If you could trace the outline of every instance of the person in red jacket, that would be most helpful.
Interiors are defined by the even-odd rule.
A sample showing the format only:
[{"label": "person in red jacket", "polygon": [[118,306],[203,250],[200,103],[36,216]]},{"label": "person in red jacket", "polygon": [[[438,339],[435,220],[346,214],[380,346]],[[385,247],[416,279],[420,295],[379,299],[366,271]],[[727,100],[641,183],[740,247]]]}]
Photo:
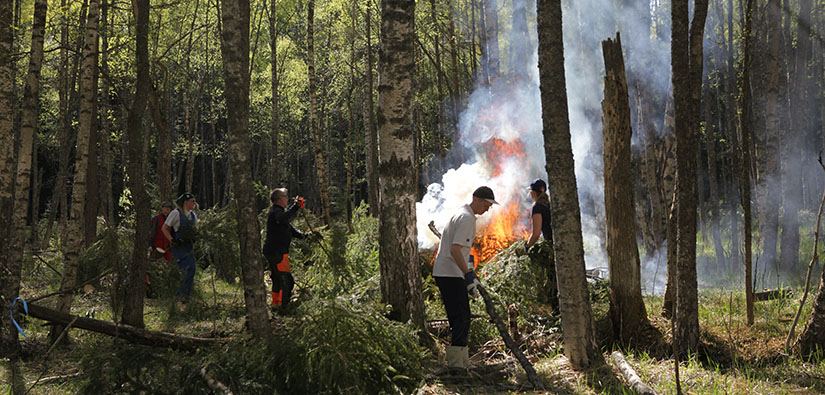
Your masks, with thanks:
[{"label": "person in red jacket", "polygon": [[[171,202],[163,202],[161,205],[161,211],[152,218],[152,224],[150,234],[148,239],[149,245],[149,256],[153,259],[158,259],[162,258],[171,263],[170,243],[163,234],[162,229],[167,217],[173,208]],[[151,282],[149,273],[147,270],[145,280],[145,293],[148,298],[154,297],[151,287]]]},{"label": "person in red jacket", "polygon": [[174,207],[170,202],[163,202],[161,205],[161,211],[152,218],[152,225],[149,240],[150,246],[152,250],[152,256],[157,257],[157,255],[164,251],[163,256],[167,262],[171,262],[170,242],[165,236],[162,231],[163,224],[164,224],[168,215]]}]

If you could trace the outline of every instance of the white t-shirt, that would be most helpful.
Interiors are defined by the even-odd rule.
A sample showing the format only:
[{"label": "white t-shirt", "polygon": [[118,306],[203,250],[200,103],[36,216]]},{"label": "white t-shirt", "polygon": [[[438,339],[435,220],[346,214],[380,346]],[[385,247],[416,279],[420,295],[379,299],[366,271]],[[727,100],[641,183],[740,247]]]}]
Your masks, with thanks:
[{"label": "white t-shirt", "polygon": [[452,217],[443,230],[438,251],[433,266],[433,276],[444,277],[457,277],[462,278],[464,275],[450,252],[451,246],[457,244],[462,246],[461,251],[462,256],[465,262],[469,262],[469,258],[473,240],[475,236],[476,218],[469,205],[465,205]]},{"label": "white t-shirt", "polygon": [[[180,225],[180,210],[176,209],[170,212],[166,219],[165,224],[172,228],[176,233],[179,229]],[[194,218],[196,224],[198,219],[196,214],[191,211],[184,214],[190,219],[190,212]]]}]

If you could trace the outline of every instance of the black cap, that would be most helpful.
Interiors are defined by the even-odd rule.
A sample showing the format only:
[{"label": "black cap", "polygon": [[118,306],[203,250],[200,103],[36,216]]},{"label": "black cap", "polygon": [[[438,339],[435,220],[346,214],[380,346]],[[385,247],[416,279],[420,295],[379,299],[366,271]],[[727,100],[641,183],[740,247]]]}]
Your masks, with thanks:
[{"label": "black cap", "polygon": [[161,207],[174,208],[173,204],[172,203],[168,201],[165,201],[161,203]]},{"label": "black cap", "polygon": [[482,186],[473,191],[473,196],[483,199],[493,204],[499,204],[495,200],[494,195],[492,189],[486,186]]},{"label": "black cap", "polygon": [[185,201],[195,198],[195,197],[196,196],[191,193],[187,192],[181,195],[176,199],[176,203],[180,206],[182,206]]},{"label": "black cap", "polygon": [[535,192],[540,193],[544,192],[547,190],[547,186],[545,182],[541,179],[537,177],[530,185],[530,189]]}]

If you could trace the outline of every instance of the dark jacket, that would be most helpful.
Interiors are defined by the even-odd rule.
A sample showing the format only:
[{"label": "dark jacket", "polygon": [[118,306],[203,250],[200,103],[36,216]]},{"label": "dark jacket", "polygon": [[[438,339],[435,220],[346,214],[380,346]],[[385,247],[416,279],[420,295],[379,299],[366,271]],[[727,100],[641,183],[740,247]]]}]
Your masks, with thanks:
[{"label": "dark jacket", "polygon": [[290,244],[293,237],[301,238],[305,237],[304,233],[297,231],[290,223],[295,217],[299,208],[297,205],[292,205],[289,209],[285,209],[277,205],[273,205],[268,214],[266,227],[267,231],[262,251],[265,256],[277,256],[289,253]]}]

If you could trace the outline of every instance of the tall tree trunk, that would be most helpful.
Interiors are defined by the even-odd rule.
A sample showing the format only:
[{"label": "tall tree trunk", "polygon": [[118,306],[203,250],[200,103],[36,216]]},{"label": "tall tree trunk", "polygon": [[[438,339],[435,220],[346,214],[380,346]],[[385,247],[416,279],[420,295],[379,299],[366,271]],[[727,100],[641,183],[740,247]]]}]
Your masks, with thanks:
[{"label": "tall tree trunk", "polygon": [[128,159],[129,185],[136,209],[134,242],[131,262],[126,283],[127,287],[121,319],[122,323],[140,328],[144,327],[143,313],[146,265],[147,267],[145,240],[150,231],[151,212],[149,198],[145,188],[144,137],[143,121],[148,99],[149,83],[150,85],[149,68],[148,36],[150,0],[132,0],[136,23],[136,48],[135,52],[137,76],[135,84],[135,94],[128,118]]},{"label": "tall tree trunk", "polygon": [[101,73],[104,77],[101,85],[100,112],[100,136],[102,167],[104,173],[102,178],[101,193],[104,217],[108,226],[113,226],[115,221],[114,206],[115,205],[112,190],[112,186],[113,158],[111,150],[110,132],[112,125],[109,117],[111,110],[109,93],[110,89],[110,83],[108,62],[109,40],[110,33],[109,11],[110,5],[109,0],[105,0],[101,5],[101,13],[102,23],[100,28],[101,44]]},{"label": "tall tree trunk", "polygon": [[500,73],[500,55],[498,37],[498,0],[487,0],[484,6],[485,32],[484,30],[485,37],[484,42],[486,51],[483,52],[483,57],[482,62],[487,65],[488,75],[488,80],[484,82],[490,85],[497,79]]},{"label": "tall tree trunk", "polygon": [[457,36],[454,19],[454,10],[452,2],[448,2],[449,10],[448,14],[449,22],[450,52],[450,59],[452,68],[451,79],[451,87],[450,91],[451,97],[451,124],[454,125],[458,123],[459,109],[459,97],[460,93],[459,88],[459,76],[458,55]]},{"label": "tall tree trunk", "polygon": [[477,54],[476,52],[478,43],[477,42],[477,27],[476,18],[477,0],[469,0],[470,16],[470,26],[471,33],[470,50],[471,72],[471,80],[473,84],[478,80],[477,65]]},{"label": "tall tree trunk", "polygon": [[671,56],[676,138],[676,157],[678,174],[676,191],[677,237],[677,279],[674,341],[679,352],[684,353],[690,350],[696,350],[699,340],[697,282],[696,272],[696,227],[697,223],[696,168],[696,149],[698,142],[698,106],[701,101],[702,49],[702,39],[707,9],[707,1],[699,0],[694,2],[696,8],[694,14],[693,22],[689,25],[688,0],[673,2],[671,14],[672,22]]},{"label": "tall tree trunk", "polygon": [[[5,141],[0,146],[0,214],[5,218],[12,218],[13,214],[14,198],[13,192],[15,179],[14,144],[10,143],[15,140],[14,121],[16,104],[14,94],[14,34],[11,22],[13,17],[13,1],[0,1],[0,50],[0,141]],[[19,294],[20,282],[20,269],[10,265],[9,255],[13,253],[10,243],[0,243],[0,306],[11,306],[12,302]],[[0,354],[10,356],[17,356],[19,352],[17,332],[13,325],[9,314],[4,314],[0,320]],[[11,240],[14,231],[13,227],[4,226],[0,228],[0,240]]]},{"label": "tall tree trunk", "polygon": [[663,317],[672,318],[673,309],[675,301],[677,263],[676,218],[676,187],[678,175],[676,171],[675,148],[675,135],[673,95],[671,90],[667,98],[662,132],[664,144],[663,153],[664,170],[662,172],[661,192],[664,197],[665,237],[667,247],[666,254],[666,272],[665,289],[663,299]]},{"label": "tall tree trunk", "polygon": [[443,146],[446,133],[446,124],[449,122],[445,119],[444,110],[444,94],[445,74],[442,67],[441,60],[440,27],[437,18],[436,0],[430,0],[431,10],[431,25],[433,33],[433,44],[434,54],[431,58],[436,76],[436,110],[437,114],[436,119],[437,125],[436,141],[439,146]]},{"label": "tall tree trunk", "polygon": [[268,185],[273,188],[279,184],[281,179],[281,162],[279,159],[279,132],[280,124],[279,101],[279,75],[277,51],[278,30],[277,19],[278,8],[276,0],[270,0],[270,18],[269,25],[270,43],[271,91],[272,99],[271,108],[270,147],[268,171]]},{"label": "tall tree trunk", "polygon": [[602,103],[603,149],[607,238],[606,244],[610,276],[610,316],[613,326],[613,336],[623,342],[629,342],[649,325],[641,290],[640,260],[636,240],[635,209],[633,194],[633,181],[631,165],[631,139],[632,131],[624,62],[620,37],[618,32],[615,41],[610,39],[602,41],[602,45],[606,74],[604,78],[604,99]]},{"label": "tall tree trunk", "polygon": [[258,221],[251,172],[251,145],[249,129],[249,21],[250,9],[248,0],[223,0],[221,4],[223,28],[221,32],[222,40],[221,47],[227,111],[228,115],[227,124],[229,135],[228,145],[233,187],[236,199],[236,207],[244,292],[248,324],[252,334],[259,339],[267,338],[270,332],[263,279],[263,264],[260,249],[260,227]]},{"label": "tall tree trunk", "polygon": [[[65,13],[67,9],[66,0],[61,0],[62,19],[60,59],[59,76],[59,97],[60,141],[57,177],[55,181],[55,190],[53,194],[46,229],[41,248],[45,249],[50,241],[53,227],[55,220],[59,221],[60,235],[63,239],[69,210],[67,199],[67,188],[71,181],[69,175],[71,169],[70,156],[74,143],[75,136],[72,127],[72,115],[77,99],[76,81],[79,71],[84,35],[78,35],[75,54],[70,75],[69,42],[69,23]],[[81,9],[78,26],[85,26],[88,3],[84,0]]]},{"label": "tall tree trunk", "polygon": [[368,2],[366,8],[366,49],[365,72],[366,81],[364,95],[364,99],[365,103],[364,108],[366,162],[366,176],[367,182],[369,211],[372,216],[377,217],[379,213],[378,159],[377,132],[376,123],[374,117],[375,112],[373,106],[373,60],[371,40],[371,28],[372,24],[371,13],[371,2]]},{"label": "tall tree trunk", "polygon": [[32,37],[28,71],[23,98],[17,163],[16,186],[14,192],[14,214],[12,218],[14,232],[11,248],[13,256],[9,264],[14,267],[21,265],[26,239],[27,229],[26,222],[29,205],[30,186],[32,181],[32,164],[33,152],[36,147],[35,131],[37,127],[38,102],[41,70],[43,58],[43,45],[47,10],[48,6],[46,0],[36,0],[35,5],[31,36]]},{"label": "tall tree trunk", "polygon": [[[43,58],[43,45],[47,10],[48,6],[46,0],[37,0],[35,4],[31,36],[31,52],[29,60],[29,66],[23,98],[21,122],[17,160],[13,208],[12,227],[13,231],[9,253],[5,258],[7,262],[7,266],[1,274],[10,276],[12,282],[8,285],[13,288],[9,294],[10,299],[17,296],[28,229],[26,220],[29,209],[30,186],[32,181],[32,167],[33,151],[36,147],[35,132],[37,125],[38,102],[41,70]],[[36,211],[38,207],[32,206],[32,212]]]},{"label": "tall tree trunk", "polygon": [[[73,302],[74,294],[73,290],[77,277],[77,269],[83,241],[83,213],[85,202],[90,135],[95,124],[97,93],[97,88],[95,84],[95,75],[97,71],[98,43],[98,23],[99,17],[97,0],[89,0],[85,39],[85,43],[83,47],[80,86],[80,104],[76,151],[75,171],[67,230],[67,239],[63,249],[64,265],[60,288],[61,294],[57,303],[57,310],[64,313],[69,313]],[[54,340],[63,332],[63,325],[53,325],[49,337]]]},{"label": "tall tree trunk", "polygon": [[538,56],[545,155],[552,209],[555,256],[564,342],[565,354],[574,368],[582,369],[605,363],[595,341],[593,320],[586,281],[580,211],[574,168],[569,121],[564,65],[564,50],[562,34],[562,9],[560,0],[539,0],[537,4]]},{"label": "tall tree trunk", "polygon": [[[720,226],[720,212],[719,207],[720,203],[718,161],[716,146],[718,141],[717,130],[711,127],[707,127],[707,155],[710,202],[710,231],[716,259],[716,270],[720,272],[727,266],[726,261],[726,257],[722,241]],[[706,125],[711,125],[710,97],[706,97],[703,103],[706,115]],[[711,86],[710,80],[706,86]]]},{"label": "tall tree trunk", "polygon": [[[802,207],[802,165],[804,137],[807,133],[807,114],[809,110],[808,91],[808,61],[811,49],[810,28],[809,23],[797,23],[797,49],[793,54],[794,67],[792,75],[794,88],[791,99],[791,114],[790,127],[785,132],[783,155],[783,208],[780,259],[782,266],[786,269],[794,267],[799,263],[799,211]],[[811,0],[800,0],[799,16],[811,16]]]},{"label": "tall tree trunk", "polygon": [[[158,175],[157,180],[159,188],[159,198],[163,201],[170,201],[174,200],[174,192],[172,188],[172,143],[166,111],[168,107],[168,100],[166,100],[166,77],[164,77],[163,97],[158,94],[158,88],[153,85],[150,86],[148,94],[148,103],[153,122],[157,130],[157,144],[158,148],[157,169]],[[167,70],[163,70],[165,76]]]},{"label": "tall tree trunk", "polygon": [[86,180],[86,193],[83,222],[83,243],[82,248],[86,248],[92,244],[97,234],[97,217],[99,205],[99,201],[98,162],[97,158],[98,126],[98,99],[97,94],[99,78],[99,73],[96,72],[93,76],[93,84],[96,94],[93,109],[92,123],[89,136],[88,160]]},{"label": "tall tree trunk", "polygon": [[751,58],[753,0],[747,0],[746,13],[746,23],[744,29],[744,43],[742,67],[743,82],[739,110],[739,128],[741,132],[742,156],[742,170],[741,174],[742,190],[742,205],[744,213],[744,249],[746,312],[748,325],[753,325],[754,320],[753,303],[752,274],[753,270],[751,244],[752,237],[751,198],[751,156],[750,152],[751,142],[751,86],[749,74]]},{"label": "tall tree trunk", "polygon": [[380,146],[379,169],[380,196],[379,247],[382,300],[392,306],[391,318],[403,322],[411,320],[416,327],[423,328],[425,317],[417,242],[416,215],[415,204],[417,200],[417,168],[414,159],[414,131],[412,127],[412,108],[414,92],[412,88],[414,64],[415,0],[382,0],[379,63],[380,82],[377,114]]},{"label": "tall tree trunk", "polygon": [[349,233],[354,233],[352,218],[353,210],[353,170],[355,165],[354,150],[355,119],[353,109],[353,95],[356,83],[356,73],[355,66],[357,63],[357,54],[355,48],[357,16],[357,2],[353,0],[350,3],[350,15],[351,23],[348,33],[348,37],[350,48],[350,62],[349,66],[350,78],[347,94],[346,104],[347,108],[347,127],[346,156],[345,160],[346,164],[346,186],[345,191],[346,207],[347,225]]},{"label": "tall tree trunk", "polygon": [[317,106],[316,89],[316,80],[314,58],[314,0],[307,0],[307,57],[308,79],[310,101],[309,105],[310,109],[310,127],[312,132],[315,157],[316,174],[318,178],[318,183],[321,201],[321,215],[325,225],[331,225],[330,208],[330,203],[328,189],[327,171],[325,163],[320,124]]}]

